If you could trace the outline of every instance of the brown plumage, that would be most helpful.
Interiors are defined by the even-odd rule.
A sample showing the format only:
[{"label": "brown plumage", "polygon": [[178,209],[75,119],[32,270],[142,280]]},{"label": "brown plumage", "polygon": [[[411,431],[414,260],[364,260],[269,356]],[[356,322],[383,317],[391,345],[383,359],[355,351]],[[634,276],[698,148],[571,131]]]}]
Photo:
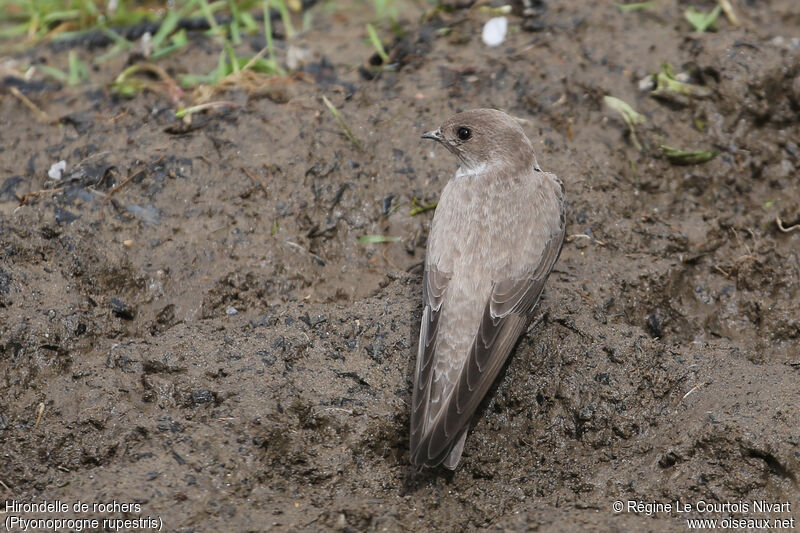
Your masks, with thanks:
[{"label": "brown plumage", "polygon": [[460,167],[441,194],[429,235],[423,282],[424,306],[412,398],[410,447],[412,464],[431,467],[441,464],[453,470],[460,460],[471,418],[519,338],[529,324],[547,278],[560,253],[565,232],[565,204],[563,186],[556,176],[540,169],[531,144],[517,121],[499,110],[477,109],[457,114],[446,121],[438,130],[422,135],[438,141],[459,158]]}]

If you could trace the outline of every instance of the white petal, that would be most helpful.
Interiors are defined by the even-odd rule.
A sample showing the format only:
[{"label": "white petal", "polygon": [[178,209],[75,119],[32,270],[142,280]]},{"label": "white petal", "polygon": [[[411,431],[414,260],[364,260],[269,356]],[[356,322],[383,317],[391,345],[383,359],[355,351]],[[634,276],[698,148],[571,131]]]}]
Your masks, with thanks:
[{"label": "white petal", "polygon": [[62,160],[53,164],[48,171],[48,176],[52,179],[57,181],[61,180],[62,177],[66,169],[66,160]]},{"label": "white petal", "polygon": [[497,17],[491,19],[484,25],[482,33],[482,40],[487,46],[492,47],[502,44],[506,36],[508,25],[506,17]]}]

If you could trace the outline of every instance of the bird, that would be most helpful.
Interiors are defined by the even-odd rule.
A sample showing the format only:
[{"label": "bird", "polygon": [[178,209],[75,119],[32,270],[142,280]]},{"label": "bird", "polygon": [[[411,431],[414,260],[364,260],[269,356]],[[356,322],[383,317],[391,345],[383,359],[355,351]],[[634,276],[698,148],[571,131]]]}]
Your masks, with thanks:
[{"label": "bird", "polygon": [[435,140],[456,156],[460,165],[442,191],[430,228],[423,274],[423,309],[413,384],[410,429],[410,462],[419,468],[441,466],[453,471],[460,461],[473,415],[531,320],[546,281],[560,255],[564,239],[566,222],[566,202],[563,184],[554,174],[541,170],[532,145],[518,121],[500,110],[473,108],[450,117],[438,129],[422,134],[422,138]]}]

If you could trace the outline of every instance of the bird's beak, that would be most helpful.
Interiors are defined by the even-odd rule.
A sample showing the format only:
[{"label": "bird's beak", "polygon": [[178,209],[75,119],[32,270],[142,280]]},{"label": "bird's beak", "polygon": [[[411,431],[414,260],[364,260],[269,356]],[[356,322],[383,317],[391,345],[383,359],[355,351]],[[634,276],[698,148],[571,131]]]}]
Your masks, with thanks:
[{"label": "bird's beak", "polygon": [[441,142],[445,139],[444,138],[441,133],[438,129],[437,130],[429,132],[422,134],[422,138],[425,139],[430,139],[435,140]]}]

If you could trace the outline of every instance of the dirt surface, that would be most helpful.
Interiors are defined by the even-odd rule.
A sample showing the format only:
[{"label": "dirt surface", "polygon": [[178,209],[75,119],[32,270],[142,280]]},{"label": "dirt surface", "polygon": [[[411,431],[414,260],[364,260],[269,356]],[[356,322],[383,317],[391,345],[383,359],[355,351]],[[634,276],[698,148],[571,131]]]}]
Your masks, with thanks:
[{"label": "dirt surface", "polygon": [[[689,3],[664,0],[650,11],[625,13],[604,2],[552,1],[536,17],[511,15],[508,40],[496,49],[483,45],[479,32],[489,13],[457,6],[419,21],[421,5],[401,10],[406,36],[387,47],[395,70],[376,71],[364,25],[372,15],[364,4],[331,3],[313,7],[311,29],[290,43],[310,51],[300,74],[207,96],[240,104],[195,115],[190,127],[173,117],[177,105],[163,87],[123,100],[106,87],[126,65],[122,56],[91,71],[97,86],[65,87],[43,79],[3,78],[0,105],[0,491],[9,502],[136,503],[139,509],[39,514],[9,511],[1,517],[154,517],[169,531],[456,531],[484,529],[559,531],[685,531],[689,517],[800,518],[800,230],[782,232],[800,222],[800,17],[795,0],[765,2],[734,2],[742,28],[720,16],[717,33],[694,34],[682,15]],[[499,107],[524,120],[542,167],[562,177],[569,200],[567,243],[546,288],[537,319],[475,420],[459,470],[414,472],[407,463],[410,381],[421,309],[421,264],[432,211],[410,216],[412,201],[433,202],[457,166],[451,155],[418,137],[455,111],[476,107]],[[705,98],[666,101],[650,96],[643,80],[665,61],[710,92]],[[158,62],[172,74],[209,72],[216,64],[219,45],[197,35],[188,51]],[[603,95],[620,97],[648,118],[635,130],[644,150],[636,151],[620,117],[603,104]],[[674,166],[658,146],[720,151],[710,163]],[[13,59],[64,67],[69,47],[41,45]],[[344,116],[364,150],[352,145],[320,100],[326,94]],[[44,123],[10,91],[13,85],[57,122]],[[673,503],[672,510],[629,512],[627,501]],[[367,233],[401,237],[403,241],[381,245],[359,244]],[[748,504],[713,514],[697,507],[702,502]],[[61,159],[68,165],[60,182],[47,177],[50,166]],[[753,500],[785,505],[777,512],[754,509]],[[105,51],[73,46],[84,60]],[[252,36],[249,50],[261,49],[263,36]],[[690,513],[677,513],[674,501],[693,506]],[[183,103],[195,103],[202,95],[184,94]],[[279,38],[280,60],[290,46]]]}]

